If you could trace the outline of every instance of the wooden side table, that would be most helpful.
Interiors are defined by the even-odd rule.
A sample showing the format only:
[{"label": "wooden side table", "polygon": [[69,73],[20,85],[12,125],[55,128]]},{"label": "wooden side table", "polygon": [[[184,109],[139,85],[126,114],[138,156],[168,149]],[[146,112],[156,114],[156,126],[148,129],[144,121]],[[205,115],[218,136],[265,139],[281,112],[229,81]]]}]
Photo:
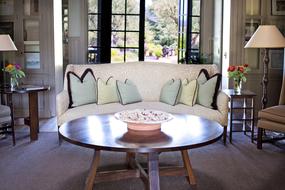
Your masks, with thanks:
[{"label": "wooden side table", "polygon": [[46,85],[41,86],[35,85],[21,85],[15,89],[5,88],[0,88],[1,97],[4,93],[7,97],[7,103],[10,107],[12,112],[13,110],[13,106],[12,95],[15,94],[28,94],[29,100],[29,118],[24,120],[26,125],[27,123],[30,127],[30,139],[33,140],[37,140],[38,138],[39,127],[38,108],[38,92],[50,90],[50,86]]},{"label": "wooden side table", "polygon": [[[227,90],[223,90],[230,98],[230,134],[229,139],[231,143],[232,141],[232,133],[235,132],[243,132],[246,134],[247,131],[246,128],[247,123],[250,122],[251,139],[252,143],[254,139],[254,110],[255,105],[254,101],[256,94],[253,92],[249,90],[243,90],[239,93],[235,93],[233,89],[225,89]],[[243,124],[243,130],[241,131],[233,131],[233,126],[234,120]],[[234,117],[234,112],[241,109],[242,113],[242,117]],[[235,100],[242,100],[242,104],[235,104]],[[248,103],[248,99],[249,101],[251,103]],[[250,114],[247,113],[250,112]]]}]

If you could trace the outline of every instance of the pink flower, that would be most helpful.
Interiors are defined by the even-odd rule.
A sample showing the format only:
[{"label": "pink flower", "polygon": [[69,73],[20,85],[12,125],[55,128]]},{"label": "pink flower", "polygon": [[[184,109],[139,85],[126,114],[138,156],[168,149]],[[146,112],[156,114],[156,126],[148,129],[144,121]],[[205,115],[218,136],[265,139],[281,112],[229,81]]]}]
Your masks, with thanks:
[{"label": "pink flower", "polygon": [[22,68],[21,67],[19,64],[15,64],[15,68],[18,70]]}]

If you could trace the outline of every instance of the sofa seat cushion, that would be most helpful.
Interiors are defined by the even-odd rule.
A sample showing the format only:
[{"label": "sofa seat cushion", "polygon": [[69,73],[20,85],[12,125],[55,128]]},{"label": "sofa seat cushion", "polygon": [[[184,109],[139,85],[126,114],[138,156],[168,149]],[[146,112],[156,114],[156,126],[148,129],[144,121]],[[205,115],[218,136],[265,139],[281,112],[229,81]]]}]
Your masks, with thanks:
[{"label": "sofa seat cushion", "polygon": [[212,120],[216,121],[225,126],[228,124],[223,120],[223,115],[219,111],[207,108],[200,105],[195,105],[192,107],[181,104],[177,104],[176,106],[172,106],[161,102],[141,102],[137,103],[124,105],[119,104],[121,103],[113,103],[101,105],[92,104],[80,106],[75,108],[69,109],[63,114],[58,118],[58,126],[65,122],[73,120],[78,118],[96,114],[104,114],[115,113],[123,110],[132,109],[152,109],[159,110],[175,114],[189,114],[203,117]]},{"label": "sofa seat cushion", "polygon": [[285,125],[285,105],[278,105],[280,106],[275,106],[264,109],[260,111],[259,110],[258,117],[263,120],[267,120],[280,123],[284,125]]},{"label": "sofa seat cushion", "polygon": [[272,121],[268,120],[264,120],[262,119],[258,121],[257,126],[259,128],[265,129],[268,130],[276,131],[281,132],[285,132],[285,124]]}]

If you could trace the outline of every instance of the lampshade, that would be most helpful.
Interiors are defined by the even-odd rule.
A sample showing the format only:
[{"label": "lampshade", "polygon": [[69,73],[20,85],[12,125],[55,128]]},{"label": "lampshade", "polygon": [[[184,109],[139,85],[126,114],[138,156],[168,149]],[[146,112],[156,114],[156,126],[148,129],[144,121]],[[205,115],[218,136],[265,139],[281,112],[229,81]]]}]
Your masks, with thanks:
[{"label": "lampshade", "polygon": [[17,49],[15,45],[11,39],[10,36],[5,34],[6,35],[0,35],[0,51],[17,51]]},{"label": "lampshade", "polygon": [[248,42],[245,46],[245,48],[281,48],[285,47],[285,39],[281,33],[275,25],[260,25]]}]

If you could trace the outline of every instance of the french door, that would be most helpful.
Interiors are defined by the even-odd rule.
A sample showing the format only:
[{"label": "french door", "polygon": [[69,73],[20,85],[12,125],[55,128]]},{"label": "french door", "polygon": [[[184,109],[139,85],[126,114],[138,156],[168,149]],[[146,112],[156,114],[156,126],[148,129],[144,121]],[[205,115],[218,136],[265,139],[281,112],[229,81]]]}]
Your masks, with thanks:
[{"label": "french door", "polygon": [[[115,62],[140,61],[144,61],[145,41],[145,0],[88,0],[88,59],[89,63],[106,63]],[[179,11],[178,20],[178,32],[177,30],[178,40],[177,44],[178,63],[195,63],[200,55],[200,14],[201,0],[178,0],[178,7]]]}]

